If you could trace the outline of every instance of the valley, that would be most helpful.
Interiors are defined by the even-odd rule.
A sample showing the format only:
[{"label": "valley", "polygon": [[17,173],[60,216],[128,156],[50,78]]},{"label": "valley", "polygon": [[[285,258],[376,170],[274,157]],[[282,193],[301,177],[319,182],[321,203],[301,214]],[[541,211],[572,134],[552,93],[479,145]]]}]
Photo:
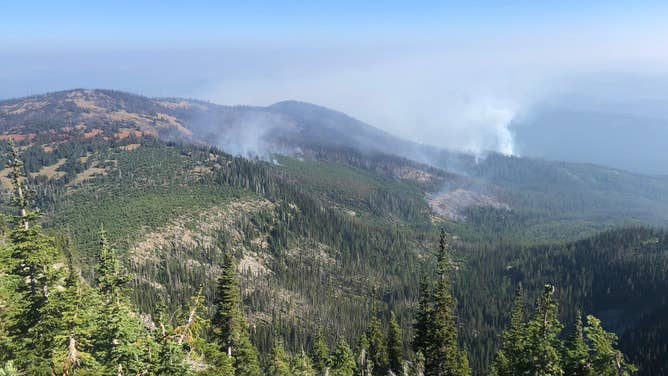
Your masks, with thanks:
[{"label": "valley", "polygon": [[[356,347],[374,309],[385,332],[394,316],[402,332],[402,353],[412,360],[415,317],[423,291],[422,282],[438,280],[437,253],[440,229],[445,227],[452,250],[449,274],[456,303],[456,323],[462,348],[466,349],[473,375],[488,373],[501,343],[500,333],[509,325],[515,290],[522,285],[533,302],[547,284],[555,285],[561,322],[572,323],[578,310],[602,318],[604,328],[619,335],[619,347],[640,369],[640,375],[665,375],[668,337],[662,318],[668,308],[668,236],[663,229],[668,223],[668,178],[636,174],[600,166],[489,154],[483,161],[467,155],[405,141],[338,112],[301,102],[283,102],[267,107],[230,107],[183,99],[156,99],[108,90],[74,90],[0,102],[0,139],[16,141],[44,230],[67,244],[72,263],[90,284],[95,280],[101,226],[130,274],[128,294],[140,315],[156,315],[162,300],[174,319],[200,292],[210,307],[228,254],[235,258],[243,310],[249,325],[249,336],[267,365],[277,336],[292,355],[313,346],[319,329],[332,349],[341,338]],[[0,171],[4,213],[9,216],[10,169]],[[2,153],[9,151],[8,143],[1,143]]]}]

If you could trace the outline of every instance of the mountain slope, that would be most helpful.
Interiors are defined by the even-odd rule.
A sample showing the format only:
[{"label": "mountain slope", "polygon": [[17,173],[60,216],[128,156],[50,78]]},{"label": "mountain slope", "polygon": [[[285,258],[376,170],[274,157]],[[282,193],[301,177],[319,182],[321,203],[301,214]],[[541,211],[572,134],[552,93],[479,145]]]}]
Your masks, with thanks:
[{"label": "mountain slope", "polygon": [[[413,180],[431,176],[426,183],[435,209],[452,218],[467,218],[468,202],[474,206],[489,205],[501,209],[493,217],[507,217],[504,209],[511,208],[520,217],[531,216],[536,233],[545,233],[544,227],[560,222],[568,227],[567,221],[578,225],[563,229],[570,237],[588,235],[594,230],[627,223],[668,224],[668,180],[598,166],[502,156],[493,154],[480,161],[464,154],[458,154],[402,140],[342,113],[306,103],[291,101],[281,102],[267,107],[223,106],[205,102],[174,98],[154,99],[108,90],[71,90],[38,96],[0,102],[0,138],[35,139],[56,143],[79,137],[85,138],[97,135],[109,139],[149,136],[167,140],[199,143],[216,146],[233,154],[268,157],[273,153],[333,161],[360,167],[359,161],[368,159],[389,160],[399,157],[393,168],[394,174],[399,174],[404,165],[404,176],[413,175]],[[409,160],[428,164],[437,168],[433,170]]]},{"label": "mountain slope", "polygon": [[[277,335],[295,352],[309,344],[316,326],[325,325],[327,333],[340,333],[352,343],[363,330],[372,295],[378,298],[381,315],[395,311],[408,341],[422,278],[433,276],[433,252],[438,230],[443,225],[456,236],[453,278],[459,303],[460,327],[477,375],[489,365],[510,307],[513,288],[520,282],[535,292],[546,282],[556,283],[563,302],[562,316],[569,320],[577,306],[607,317],[626,347],[648,370],[661,370],[658,360],[665,354],[660,319],[666,305],[657,296],[666,283],[665,234],[642,229],[610,232],[595,238],[590,235],[629,219],[634,223],[666,223],[666,180],[596,166],[491,155],[481,162],[465,156],[458,157],[460,171],[466,169],[467,177],[434,166],[450,166],[445,152],[430,166],[397,154],[390,148],[361,150],[366,143],[396,142],[390,136],[339,113],[304,103],[284,102],[267,108],[222,106],[180,99],[153,99],[115,92],[79,90],[1,102],[0,132],[17,140],[46,228],[70,233],[76,262],[90,281],[97,245],[96,232],[103,223],[112,242],[123,251],[124,260],[133,273],[132,298],[143,311],[150,311],[159,298],[167,298],[170,309],[178,311],[200,285],[210,299],[223,252],[232,252],[239,262],[244,302],[253,330],[251,336],[265,354]],[[235,157],[207,144],[226,145],[220,139],[283,153],[260,160]]]}]

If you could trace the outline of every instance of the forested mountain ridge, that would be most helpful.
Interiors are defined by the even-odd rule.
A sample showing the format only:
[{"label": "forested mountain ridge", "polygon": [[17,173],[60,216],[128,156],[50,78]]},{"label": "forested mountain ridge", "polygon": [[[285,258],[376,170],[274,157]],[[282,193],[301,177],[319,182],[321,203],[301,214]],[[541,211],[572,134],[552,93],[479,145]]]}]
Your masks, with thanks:
[{"label": "forested mountain ridge", "polygon": [[[71,239],[72,264],[90,281],[95,278],[94,267],[99,249],[98,231],[102,224],[132,275],[129,293],[140,311],[152,314],[163,297],[170,312],[183,311],[200,288],[210,305],[226,251],[235,256],[251,338],[266,362],[275,338],[281,338],[289,352],[296,354],[313,344],[318,326],[324,326],[325,340],[333,347],[339,335],[352,345],[365,330],[374,299],[384,332],[393,310],[402,333],[404,351],[410,355],[413,318],[421,291],[420,280],[432,275],[438,228],[444,226],[461,240],[454,242],[451,277],[458,306],[459,341],[466,345],[470,366],[477,375],[488,369],[500,342],[499,334],[507,325],[514,289],[520,281],[530,294],[538,294],[546,283],[555,284],[564,322],[571,322],[576,308],[603,317],[604,327],[620,334],[622,346],[646,375],[659,375],[665,372],[660,360],[665,352],[665,329],[657,319],[666,308],[659,295],[665,285],[666,251],[664,233],[640,229],[610,232],[578,243],[570,239],[591,234],[623,217],[620,210],[634,209],[644,216],[651,212],[637,203],[661,202],[661,180],[639,176],[603,168],[575,165],[493,156],[478,165],[480,170],[464,177],[397,156],[364,152],[352,148],[315,144],[291,156],[271,155],[270,162],[234,157],[214,147],[183,142],[181,128],[150,120],[130,132],[131,120],[116,123],[98,115],[100,133],[84,128],[67,135],[55,129],[16,139],[46,228]],[[506,206],[461,208],[464,220],[451,221],[431,209],[428,199],[439,196],[444,185],[446,193],[460,188],[496,198]],[[599,199],[592,206],[590,186]],[[634,297],[640,280],[644,294]],[[562,196],[568,204],[553,206]],[[27,131],[19,126],[13,136]],[[3,179],[3,188],[12,182]],[[644,218],[633,222],[653,222]]]},{"label": "forested mountain ridge", "polygon": [[[106,139],[149,136],[166,140],[216,146],[230,153],[271,159],[272,153],[344,163],[358,168],[381,167],[382,172],[418,182],[429,192],[433,209],[452,218],[476,217],[480,221],[492,220],[510,227],[522,227],[532,234],[525,239],[570,239],[589,235],[612,226],[641,224],[668,225],[668,180],[662,177],[646,176],[594,165],[556,162],[491,154],[481,160],[471,156],[405,141],[341,113],[311,104],[292,101],[281,102],[267,107],[223,106],[207,102],[175,98],[149,98],[117,91],[77,89],[0,102],[0,138],[29,139],[49,150],[55,145],[71,139],[99,136]],[[467,207],[489,206],[501,210],[466,213]],[[515,209],[509,216],[506,208]],[[559,228],[559,235],[550,229]]]}]

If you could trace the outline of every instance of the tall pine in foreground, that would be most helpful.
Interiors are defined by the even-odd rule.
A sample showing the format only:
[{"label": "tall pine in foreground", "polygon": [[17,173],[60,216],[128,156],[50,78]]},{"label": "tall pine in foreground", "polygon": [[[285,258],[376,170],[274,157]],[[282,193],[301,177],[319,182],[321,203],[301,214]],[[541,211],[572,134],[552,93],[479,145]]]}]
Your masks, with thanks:
[{"label": "tall pine in foreground", "polygon": [[97,295],[83,280],[72,264],[71,251],[68,257],[68,274],[64,284],[64,288],[57,291],[60,316],[59,322],[63,329],[55,339],[58,346],[55,350],[53,360],[55,373],[59,375],[74,375],[99,374],[103,372],[103,368],[93,356],[93,345],[91,338],[95,330],[95,314],[94,310],[98,305]]},{"label": "tall pine in foreground", "polygon": [[470,374],[466,353],[459,348],[458,339],[457,322],[454,310],[457,303],[452,295],[449,274],[450,257],[445,233],[443,229],[440,234],[438,258],[438,271],[435,285],[430,294],[422,298],[417,316],[416,328],[416,337],[414,341],[414,350],[424,356],[424,371],[426,376],[464,376]]},{"label": "tall pine in foreground", "polygon": [[528,369],[531,374],[549,376],[555,376],[562,375],[563,371],[559,352],[560,346],[559,335],[562,329],[562,326],[558,319],[557,312],[557,305],[553,296],[555,288],[551,285],[545,285],[542,296],[538,300],[533,319],[527,324],[527,344],[528,348],[527,357],[530,361]]},{"label": "tall pine in foreground", "polygon": [[325,375],[329,368],[329,354],[330,350],[325,340],[322,327],[319,327],[313,340],[312,346],[309,353],[312,361],[315,372],[319,375]]},{"label": "tall pine in foreground", "polygon": [[590,350],[587,344],[585,343],[584,330],[580,311],[577,311],[573,332],[566,341],[563,351],[562,359],[564,364],[563,368],[565,375],[580,376],[594,376],[593,369],[589,361],[588,355]]},{"label": "tall pine in foreground", "polygon": [[268,372],[268,376],[293,376],[292,369],[290,359],[286,353],[282,341],[276,340],[270,354],[270,362]]},{"label": "tall pine in foreground", "polygon": [[303,350],[292,357],[291,366],[293,376],[315,376],[315,371],[311,360]]},{"label": "tall pine in foreground", "polygon": [[8,166],[11,170],[12,192],[11,204],[15,210],[15,214],[12,218],[13,226],[9,236],[11,251],[10,261],[11,265],[10,272],[15,282],[12,294],[17,297],[15,309],[8,318],[10,325],[8,329],[9,356],[14,359],[18,368],[30,374],[41,375],[53,372],[52,360],[58,345],[57,340],[63,329],[61,318],[61,306],[57,300],[57,287],[63,284],[63,264],[61,254],[54,244],[54,239],[43,234],[40,227],[31,224],[38,216],[38,211],[31,209],[31,196],[26,188],[23,164],[14,143],[10,141],[10,158]]},{"label": "tall pine in foreground", "polygon": [[394,312],[391,312],[389,326],[389,332],[387,338],[388,362],[389,370],[396,375],[403,373],[403,346],[401,329],[396,319]]},{"label": "tall pine in foreground", "polygon": [[372,372],[374,376],[384,376],[387,374],[388,366],[388,357],[385,337],[382,330],[382,325],[380,320],[378,317],[377,305],[375,297],[372,302],[368,327],[366,334],[366,338],[368,341],[368,358],[372,365]]},{"label": "tall pine in foreground", "polygon": [[97,322],[97,330],[95,334],[95,350],[97,358],[106,365],[109,371],[121,374],[140,374],[148,369],[146,343],[146,330],[141,326],[137,313],[133,311],[127,298],[124,293],[125,287],[129,280],[127,272],[120,262],[116,249],[108,245],[105,229],[101,228],[99,234],[99,247],[98,260],[95,270],[95,284],[101,300]]},{"label": "tall pine in foreground", "polygon": [[354,376],[356,369],[356,365],[354,355],[348,344],[344,339],[340,338],[334,351],[331,357],[331,367],[329,375],[334,376]]},{"label": "tall pine in foreground", "polygon": [[627,376],[635,374],[638,369],[634,365],[627,362],[623,353],[615,348],[617,341],[617,336],[613,333],[606,332],[601,326],[601,320],[588,314],[587,319],[587,326],[584,330],[591,347],[591,352],[590,361],[594,370],[594,374],[602,376]]},{"label": "tall pine in foreground", "polygon": [[492,374],[498,376],[514,376],[521,375],[523,370],[527,368],[526,366],[528,358],[526,342],[526,326],[524,320],[524,292],[520,284],[516,292],[513,308],[511,314],[510,328],[505,331],[501,337],[502,339],[501,347],[495,357],[492,367]]},{"label": "tall pine in foreground", "polygon": [[224,261],[221,274],[217,282],[215,306],[215,312],[212,323],[216,339],[222,351],[232,358],[236,376],[261,376],[261,369],[259,363],[257,350],[250,340],[246,322],[243,315],[241,296],[234,258],[228,251],[224,256]]}]

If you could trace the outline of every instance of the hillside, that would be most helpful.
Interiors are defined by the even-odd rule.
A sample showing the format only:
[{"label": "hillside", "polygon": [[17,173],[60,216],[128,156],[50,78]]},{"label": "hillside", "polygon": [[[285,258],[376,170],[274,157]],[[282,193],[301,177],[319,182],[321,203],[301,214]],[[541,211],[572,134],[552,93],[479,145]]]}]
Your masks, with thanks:
[{"label": "hillside", "polygon": [[[88,138],[98,135],[105,139],[156,137],[166,141],[191,142],[218,147],[232,154],[270,159],[273,153],[335,162],[365,168],[358,162],[368,159],[392,161],[391,171],[383,172],[394,177],[401,175],[409,180],[418,181],[429,194],[433,209],[452,219],[461,219],[473,216],[484,221],[479,212],[466,213],[469,207],[487,206],[498,210],[485,213],[495,221],[501,217],[510,227],[520,225],[541,239],[574,238],[588,235],[611,226],[637,224],[668,225],[668,179],[646,176],[600,166],[504,156],[492,154],[480,161],[468,156],[402,140],[344,114],[318,106],[294,101],[281,102],[267,107],[223,106],[205,102],[182,99],[154,99],[109,90],[72,90],[0,102],[0,138],[30,139],[48,148],[74,138]],[[552,233],[546,228],[558,226],[562,235]],[[508,207],[513,211],[509,218]]]},{"label": "hillside", "polygon": [[[166,297],[169,309],[177,313],[201,285],[205,297],[212,297],[226,250],[237,258],[245,311],[253,329],[251,335],[261,352],[268,355],[277,334],[293,353],[311,345],[317,326],[324,326],[331,346],[339,334],[353,344],[366,326],[373,296],[379,299],[379,314],[386,319],[393,310],[402,328],[406,352],[413,333],[412,325],[422,280],[433,276],[438,227],[445,226],[455,237],[453,278],[462,340],[468,349],[475,375],[487,370],[499,341],[498,334],[506,325],[514,287],[520,282],[536,293],[545,282],[555,283],[562,304],[561,317],[570,322],[577,307],[600,316],[621,336],[622,349],[644,368],[645,376],[665,373],[657,359],[665,354],[664,337],[646,339],[665,330],[656,319],[666,310],[660,297],[667,271],[665,233],[639,228],[594,235],[616,224],[668,224],[668,181],[598,166],[491,155],[479,162],[458,155],[457,174],[441,168],[445,162],[422,163],[382,145],[404,142],[342,114],[307,104],[286,101],[266,108],[222,106],[180,99],[151,99],[118,92],[77,90],[0,102],[0,133],[17,141],[47,230],[70,235],[75,263],[88,281],[93,280],[100,225],[105,225],[110,242],[116,245],[133,276],[130,292],[140,311],[152,314],[159,300]],[[264,160],[236,157],[226,152],[269,152]],[[239,139],[260,148],[226,149],[226,145]],[[0,183],[6,189],[8,170],[2,170]]]}]

